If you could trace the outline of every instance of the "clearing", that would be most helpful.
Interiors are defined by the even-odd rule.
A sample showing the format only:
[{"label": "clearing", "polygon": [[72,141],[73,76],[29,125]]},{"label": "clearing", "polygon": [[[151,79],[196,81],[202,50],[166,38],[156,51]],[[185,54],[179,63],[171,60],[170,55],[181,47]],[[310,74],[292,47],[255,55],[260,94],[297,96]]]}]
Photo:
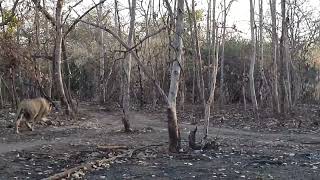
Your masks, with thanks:
[{"label": "clearing", "polygon": [[[320,179],[320,134],[318,130],[318,106],[299,106],[294,114],[289,115],[286,119],[278,120],[270,116],[267,110],[261,113],[259,122],[251,114],[245,112],[236,105],[230,106],[217,110],[211,121],[210,133],[212,138],[216,138],[220,145],[218,150],[213,150],[201,152],[188,149],[187,144],[188,134],[195,126],[191,124],[190,111],[186,111],[179,116],[183,147],[185,152],[177,154],[171,154],[167,152],[167,144],[168,138],[166,116],[164,111],[132,111],[131,122],[135,131],[128,134],[122,132],[121,114],[119,110],[107,110],[96,105],[81,104],[79,111],[82,114],[78,121],[69,121],[51,117],[53,124],[46,126],[37,125],[34,132],[24,131],[18,135],[14,133],[12,126],[14,115],[7,112],[1,112],[0,139],[0,179],[42,179],[88,162],[93,162],[100,159],[113,157],[123,154],[123,156],[101,164],[95,164],[90,171],[81,170],[71,174],[69,178],[100,179],[238,179]],[[199,125],[198,136],[202,134],[202,126]],[[124,155],[129,152],[133,154]]]}]

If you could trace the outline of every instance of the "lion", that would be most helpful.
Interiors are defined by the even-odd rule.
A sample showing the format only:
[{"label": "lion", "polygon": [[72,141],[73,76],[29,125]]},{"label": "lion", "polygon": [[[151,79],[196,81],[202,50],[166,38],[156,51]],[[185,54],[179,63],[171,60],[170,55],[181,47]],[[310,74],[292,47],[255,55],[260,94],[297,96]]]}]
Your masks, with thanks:
[{"label": "lion", "polygon": [[16,122],[16,133],[19,134],[19,127],[22,120],[25,119],[24,121],[27,127],[32,131],[34,130],[31,124],[29,123],[32,123],[37,122],[41,120],[44,121],[44,118],[51,112],[53,105],[53,104],[44,98],[36,98],[32,99],[26,99],[20,102],[19,106],[18,106]]}]

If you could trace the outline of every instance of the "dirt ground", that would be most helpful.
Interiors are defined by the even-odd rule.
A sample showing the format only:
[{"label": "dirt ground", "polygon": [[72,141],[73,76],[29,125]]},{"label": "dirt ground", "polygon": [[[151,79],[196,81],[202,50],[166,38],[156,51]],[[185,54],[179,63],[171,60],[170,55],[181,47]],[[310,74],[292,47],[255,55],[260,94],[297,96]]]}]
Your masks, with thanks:
[{"label": "dirt ground", "polygon": [[[165,109],[156,111],[132,111],[131,121],[134,132],[127,134],[122,132],[121,111],[102,108],[96,105],[81,104],[79,111],[81,115],[77,121],[70,121],[56,115],[52,115],[48,118],[54,123],[50,125],[37,125],[34,132],[24,131],[18,135],[14,133],[13,123],[14,113],[4,110],[0,111],[0,179],[41,179],[83,164],[105,158],[109,158],[121,155],[125,156],[100,164],[94,164],[91,170],[78,170],[66,179],[75,179],[79,178],[88,179],[320,179],[320,148],[319,113],[320,107],[315,105],[299,105],[291,114],[284,118],[274,118],[270,110],[265,109],[255,116],[236,105],[228,106],[216,110],[212,118],[209,132],[211,138],[215,139],[220,145],[218,150],[200,151],[189,150],[187,143],[188,133],[196,126],[191,124],[197,120],[199,130],[198,134],[202,134],[202,120],[197,117],[192,118],[192,108],[186,107],[185,113],[179,113],[180,124],[182,139],[183,153],[173,154],[167,152],[168,139]],[[124,154],[131,152],[130,156]],[[116,149],[115,146],[123,146]]]}]

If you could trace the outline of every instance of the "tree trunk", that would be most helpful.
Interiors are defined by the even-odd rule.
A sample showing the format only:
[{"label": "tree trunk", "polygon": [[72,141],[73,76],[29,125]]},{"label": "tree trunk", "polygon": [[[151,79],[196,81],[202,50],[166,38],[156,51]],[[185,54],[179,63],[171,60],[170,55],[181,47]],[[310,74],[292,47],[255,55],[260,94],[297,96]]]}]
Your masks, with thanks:
[{"label": "tree trunk", "polygon": [[3,108],[4,107],[4,103],[2,89],[3,89],[2,86],[3,88],[2,81],[2,74],[0,77],[0,108]]},{"label": "tree trunk", "polygon": [[[192,65],[193,70],[192,83],[192,114],[193,124],[197,124],[197,121],[194,116],[194,106],[196,102],[196,85],[198,89],[198,91],[201,95],[201,85],[200,87],[201,82],[200,78],[198,65],[196,48],[195,41],[195,37],[193,29],[193,18],[192,13],[189,8],[187,1],[186,2],[186,7],[190,21],[189,25],[191,37],[192,59],[193,57],[192,61],[193,67]],[[200,94],[200,101],[203,102],[204,102],[204,98],[202,101],[201,97],[202,97]]]},{"label": "tree trunk", "polygon": [[71,110],[69,105],[67,101],[63,85],[62,74],[61,68],[62,48],[62,9],[64,1],[65,0],[59,0],[57,1],[56,12],[56,16],[55,21],[56,19],[55,38],[54,57],[53,65],[54,81],[57,92],[62,105],[66,107],[66,113],[69,114]]},{"label": "tree trunk", "polygon": [[175,52],[175,56],[173,60],[173,63],[171,73],[170,87],[169,91],[168,100],[169,106],[167,112],[168,122],[169,144],[169,151],[172,152],[178,152],[180,148],[180,135],[179,128],[177,120],[176,107],[176,99],[179,87],[179,83],[180,73],[181,69],[180,64],[182,57],[183,51],[182,46],[183,48],[182,39],[183,32],[184,30],[183,26],[184,0],[178,0],[177,11],[176,22],[175,39],[173,43],[173,45]]},{"label": "tree trunk", "polygon": [[272,47],[273,65],[273,69],[272,71],[274,79],[273,80],[273,96],[274,112],[276,113],[280,113],[280,106],[278,88],[278,38],[277,34],[276,13],[276,0],[269,0],[270,4],[271,17],[272,23]]},{"label": "tree trunk", "polygon": [[[184,72],[181,76],[180,85],[181,86],[180,91],[180,103],[179,103],[181,108],[182,108],[183,111],[185,107],[185,99],[186,87],[185,80],[185,76]],[[185,68],[185,61],[184,56],[181,60],[181,64],[180,64],[184,70]]]},{"label": "tree trunk", "polygon": [[[123,78],[123,103],[122,101],[123,107],[123,116],[122,120],[124,127],[125,132],[129,132],[131,131],[129,119],[130,97],[130,90],[131,70],[131,64],[132,58],[131,53],[130,51],[127,57],[123,62],[123,71],[124,69]],[[130,13],[130,27],[128,39],[128,46],[131,47],[133,42],[135,18],[136,2],[136,0],[132,0],[131,2]]]},{"label": "tree trunk", "polygon": [[263,42],[264,44],[263,31],[263,1],[261,0],[259,0],[259,59],[260,57],[259,65],[259,69],[262,81],[262,85],[260,89],[259,88],[260,100],[260,107],[261,105],[265,95],[262,90],[265,87],[263,86],[267,86],[267,83],[266,78],[264,72],[264,49]]},{"label": "tree trunk", "polygon": [[[47,91],[46,89],[47,93],[47,94],[49,98],[52,98],[52,89],[53,83],[52,78],[53,80],[52,74],[53,76],[52,67],[52,62],[48,61],[46,62],[48,69],[48,82]],[[49,27],[49,23],[47,18],[44,19],[45,23],[44,21],[45,31],[45,35],[48,39],[50,36]],[[47,53],[48,55],[49,49],[49,43],[45,43],[43,49],[46,55]],[[43,0],[43,8],[46,9],[46,0]]]},{"label": "tree trunk", "polygon": [[[206,139],[208,135],[210,119],[210,115],[211,107],[214,102],[214,95],[216,86],[217,74],[218,70],[219,54],[219,47],[220,45],[218,40],[218,36],[215,38],[212,39],[216,39],[216,42],[212,43],[214,44],[214,47],[212,51],[212,56],[216,55],[215,56],[213,63],[213,68],[210,79],[210,82],[212,82],[210,85],[210,92],[208,100],[206,103],[205,110],[205,116],[204,121],[205,119],[204,138],[202,139]],[[212,34],[218,35],[218,28],[215,27],[215,25],[213,25],[212,32],[213,30]],[[215,9],[216,0],[213,0],[213,8]],[[214,10],[213,17],[214,21],[212,22],[215,24],[215,12]],[[215,34],[214,32],[217,28],[217,32]]]},{"label": "tree trunk", "polygon": [[200,81],[198,81],[200,88],[200,96],[201,102],[203,106],[204,109],[206,104],[205,99],[205,91],[203,75],[202,70],[202,61],[199,41],[198,34],[198,30],[196,18],[195,4],[195,0],[192,0],[192,15],[193,23],[194,33],[195,49],[196,53],[196,57],[198,61],[198,79],[200,79]]},{"label": "tree trunk", "polygon": [[[212,26],[213,28],[213,24],[211,27],[211,12],[212,12],[211,9],[212,8],[211,6],[212,0],[208,0],[207,18],[207,36],[206,38],[208,50],[208,67],[210,67],[212,58],[211,57],[211,53],[213,53],[212,50],[212,42],[213,42],[211,38],[211,28]],[[208,71],[208,87],[211,87],[211,68],[209,68]],[[214,29],[212,29],[212,32],[216,30]]]},{"label": "tree trunk", "polygon": [[226,30],[226,21],[227,13],[226,0],[223,0],[223,14],[222,31],[222,46],[221,59],[220,76],[220,103],[221,105],[225,104],[225,97],[224,80],[224,73],[225,55],[225,48]]},{"label": "tree trunk", "polygon": [[[99,97],[100,102],[105,103],[106,95],[105,82],[105,77],[104,79],[105,71],[104,73],[105,67],[105,57],[104,38],[104,33],[103,29],[98,29],[98,36],[99,54],[99,89],[100,99]],[[102,11],[103,3],[101,3],[98,7],[98,25],[103,25],[103,16]]]},{"label": "tree trunk", "polygon": [[[118,4],[118,0],[114,0],[115,6],[115,17],[114,15],[115,26],[117,29],[117,34],[119,37],[120,38],[122,37],[121,30],[120,18],[119,13]],[[119,85],[120,92],[119,95],[119,102],[122,106],[123,98],[123,70],[122,65],[123,67],[123,63],[118,67],[116,68],[119,69],[119,73],[118,71],[120,82],[118,83]],[[121,49],[121,44],[119,44],[119,49]]]},{"label": "tree trunk", "polygon": [[254,79],[254,70],[256,55],[256,45],[255,30],[254,15],[254,9],[253,0],[250,0],[250,17],[251,35],[251,53],[250,66],[249,75],[250,89],[251,99],[253,107],[254,112],[256,113],[258,109],[257,101],[256,97]]},{"label": "tree trunk", "polygon": [[286,4],[285,0],[281,0],[281,6],[282,26],[282,33],[280,41],[280,66],[281,64],[280,71],[280,87],[281,93],[280,95],[281,113],[287,113],[288,110],[291,106],[291,86],[289,80],[290,82],[289,62],[289,57],[288,50],[289,52],[288,41],[288,29],[287,25],[286,8]]},{"label": "tree trunk", "polygon": [[138,64],[139,79],[139,92],[140,90],[139,96],[140,108],[143,108],[144,104],[144,92],[142,80],[142,72],[139,65]]},{"label": "tree trunk", "polygon": [[18,99],[16,91],[15,78],[15,70],[12,68],[10,68],[11,85],[12,99],[12,106],[15,110],[17,108],[18,104]]}]

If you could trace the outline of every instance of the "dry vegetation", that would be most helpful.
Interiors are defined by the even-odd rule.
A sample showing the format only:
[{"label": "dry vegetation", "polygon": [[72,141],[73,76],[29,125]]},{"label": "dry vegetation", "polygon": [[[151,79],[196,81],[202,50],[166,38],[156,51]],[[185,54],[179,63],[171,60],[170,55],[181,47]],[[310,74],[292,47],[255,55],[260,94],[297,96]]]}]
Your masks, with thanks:
[{"label": "dry vegetation", "polygon": [[[248,0],[247,32],[239,25],[230,23],[235,12],[233,6],[239,6],[239,0],[209,0],[204,2],[193,0],[130,0],[130,3],[118,0],[110,1],[101,0],[96,2],[59,0],[14,0],[0,2],[0,179],[213,179],[319,179],[320,157],[320,144],[319,67],[320,14],[315,1],[285,0],[256,1]],[[31,99],[36,97],[42,97],[55,106],[45,123],[34,123],[34,132],[22,126],[20,135],[15,133],[17,106],[25,99]],[[25,110],[21,113],[26,117],[31,115]],[[32,109],[30,105],[24,105],[26,109]]]}]

